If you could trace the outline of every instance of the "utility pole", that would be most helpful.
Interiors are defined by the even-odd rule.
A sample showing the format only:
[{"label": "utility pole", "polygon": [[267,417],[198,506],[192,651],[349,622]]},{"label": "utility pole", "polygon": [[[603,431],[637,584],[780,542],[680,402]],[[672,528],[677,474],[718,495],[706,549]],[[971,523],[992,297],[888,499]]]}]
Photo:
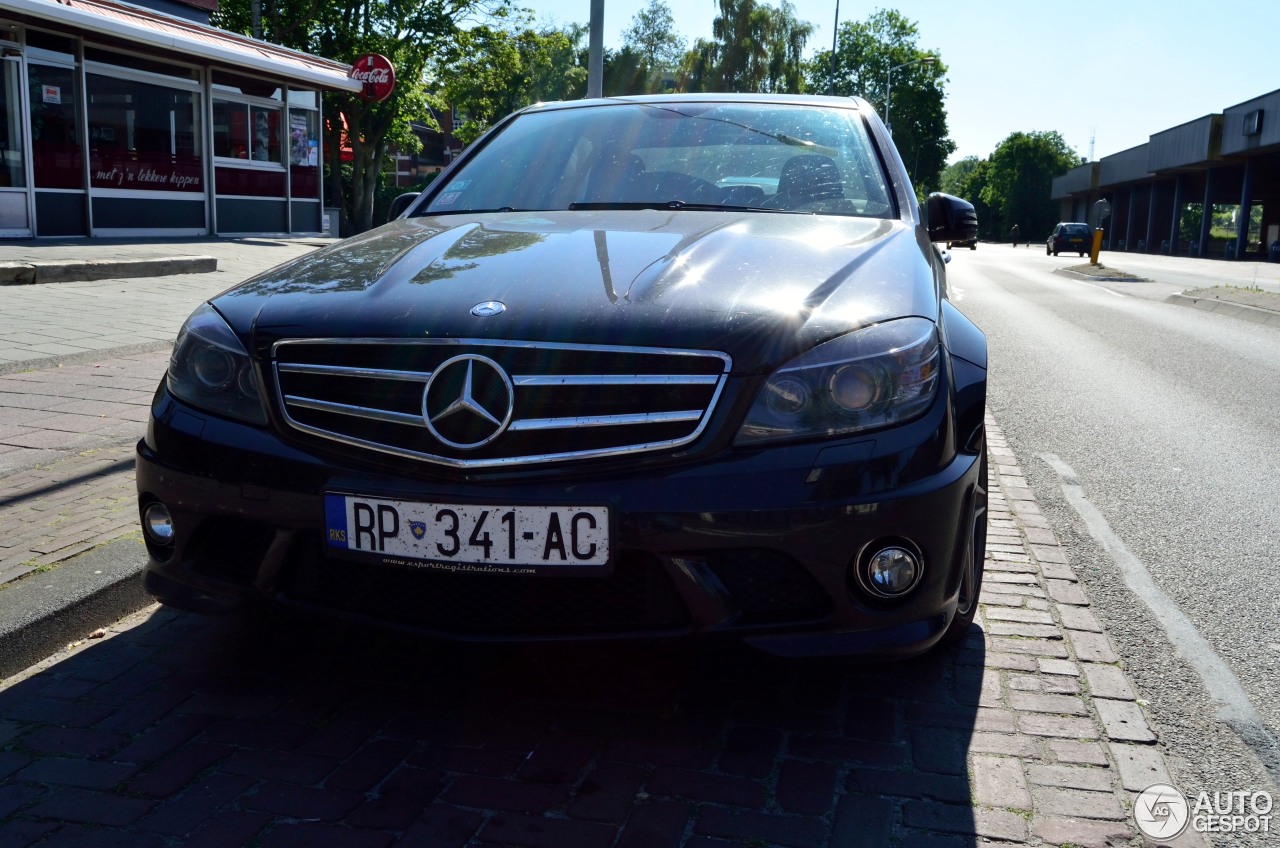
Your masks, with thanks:
[{"label": "utility pole", "polygon": [[604,0],[591,0],[590,8],[588,74],[587,98],[598,98],[602,96],[603,90],[603,32]]},{"label": "utility pole", "polygon": [[836,0],[835,7],[835,14],[833,24],[833,42],[832,46],[830,68],[829,95],[834,95],[836,71],[836,65],[837,61],[836,57],[838,38],[839,4],[839,0]]}]

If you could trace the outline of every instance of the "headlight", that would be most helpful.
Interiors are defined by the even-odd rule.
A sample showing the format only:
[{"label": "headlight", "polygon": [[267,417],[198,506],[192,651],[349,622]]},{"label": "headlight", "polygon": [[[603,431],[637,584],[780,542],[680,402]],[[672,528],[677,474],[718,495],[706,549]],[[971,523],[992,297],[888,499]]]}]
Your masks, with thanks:
[{"label": "headlight", "polygon": [[195,406],[213,413],[259,425],[266,424],[266,419],[256,378],[247,352],[231,329],[213,308],[207,303],[197,309],[185,322],[176,340],[171,357],[167,380],[168,389],[175,396]]},{"label": "headlight", "polygon": [[833,339],[792,360],[771,375],[757,397],[734,443],[744,445],[769,441],[843,435],[902,422],[922,414],[932,402],[937,389],[940,354],[935,324],[922,318],[907,318],[879,324]]}]

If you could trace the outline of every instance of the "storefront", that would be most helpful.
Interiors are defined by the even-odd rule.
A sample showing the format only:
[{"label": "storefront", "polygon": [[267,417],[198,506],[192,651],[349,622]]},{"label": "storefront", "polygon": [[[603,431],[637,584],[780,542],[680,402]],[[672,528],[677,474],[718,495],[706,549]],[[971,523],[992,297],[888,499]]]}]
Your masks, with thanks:
[{"label": "storefront", "polygon": [[360,91],[360,84],[348,78],[349,66],[246,38],[148,9],[96,0],[0,0],[0,237],[97,236],[313,233],[322,232],[321,92],[326,89]]}]

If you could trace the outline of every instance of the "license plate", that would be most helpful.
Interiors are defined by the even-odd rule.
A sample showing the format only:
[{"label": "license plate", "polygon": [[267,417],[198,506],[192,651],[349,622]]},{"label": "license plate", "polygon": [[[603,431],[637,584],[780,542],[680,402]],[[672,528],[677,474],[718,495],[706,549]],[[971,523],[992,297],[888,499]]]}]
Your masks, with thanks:
[{"label": "license plate", "polygon": [[381,556],[384,560],[411,563],[453,563],[480,566],[587,567],[607,565],[610,553],[609,509],[604,506],[544,506],[487,504],[427,503],[329,493],[325,495],[327,541],[331,547]]},{"label": "license plate", "polygon": [[1072,238],[1068,240],[1072,243],[1079,243],[1083,242],[1083,238]]}]

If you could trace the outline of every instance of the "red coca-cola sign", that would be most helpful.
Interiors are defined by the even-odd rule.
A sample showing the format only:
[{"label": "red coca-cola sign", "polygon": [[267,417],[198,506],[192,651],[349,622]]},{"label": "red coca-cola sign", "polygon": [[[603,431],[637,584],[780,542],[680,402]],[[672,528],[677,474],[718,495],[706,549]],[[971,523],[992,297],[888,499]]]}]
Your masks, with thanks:
[{"label": "red coca-cola sign", "polygon": [[361,95],[365,100],[380,102],[386,99],[392,94],[395,84],[395,73],[394,68],[388,59],[380,54],[363,54],[356,59],[349,74],[349,78],[359,81],[363,86]]}]

